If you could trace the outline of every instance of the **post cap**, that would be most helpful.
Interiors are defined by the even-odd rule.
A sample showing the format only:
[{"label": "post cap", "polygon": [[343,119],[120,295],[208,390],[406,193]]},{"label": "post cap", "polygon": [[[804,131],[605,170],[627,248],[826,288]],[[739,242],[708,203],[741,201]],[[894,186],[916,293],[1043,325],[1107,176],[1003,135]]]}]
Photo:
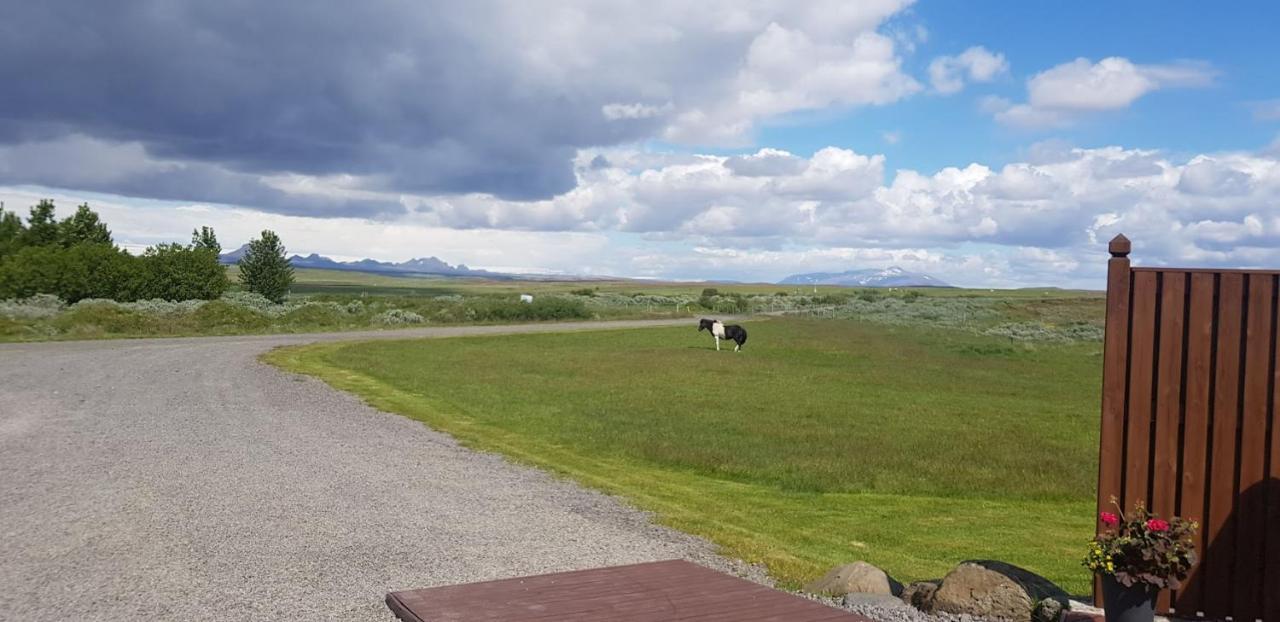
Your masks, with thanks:
[{"label": "post cap", "polygon": [[1113,257],[1127,257],[1131,250],[1131,241],[1122,234],[1118,234],[1109,242],[1108,250]]}]

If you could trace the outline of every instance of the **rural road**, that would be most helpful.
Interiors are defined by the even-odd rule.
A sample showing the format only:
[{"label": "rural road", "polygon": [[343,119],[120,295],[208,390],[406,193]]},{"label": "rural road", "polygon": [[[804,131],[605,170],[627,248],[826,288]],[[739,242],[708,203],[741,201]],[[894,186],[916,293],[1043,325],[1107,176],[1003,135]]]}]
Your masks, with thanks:
[{"label": "rural road", "polygon": [[645,515],[616,501],[491,455],[473,452],[417,422],[378,411],[314,379],[297,377],[257,362],[257,356],[275,346],[337,339],[426,337],[657,326],[690,320],[483,327],[428,328],[362,333],[197,338],[0,345],[0,620],[391,620],[382,600],[387,591],[563,570],[681,557],[718,567],[726,565],[703,541],[650,524]]}]

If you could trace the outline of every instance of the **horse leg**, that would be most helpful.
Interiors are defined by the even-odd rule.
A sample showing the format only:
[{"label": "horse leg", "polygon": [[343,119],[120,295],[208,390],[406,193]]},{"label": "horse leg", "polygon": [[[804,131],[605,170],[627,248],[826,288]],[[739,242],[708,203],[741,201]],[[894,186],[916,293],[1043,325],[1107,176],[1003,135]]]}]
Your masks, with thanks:
[{"label": "horse leg", "polygon": [[720,338],[717,336],[715,336],[716,350],[720,352]]}]

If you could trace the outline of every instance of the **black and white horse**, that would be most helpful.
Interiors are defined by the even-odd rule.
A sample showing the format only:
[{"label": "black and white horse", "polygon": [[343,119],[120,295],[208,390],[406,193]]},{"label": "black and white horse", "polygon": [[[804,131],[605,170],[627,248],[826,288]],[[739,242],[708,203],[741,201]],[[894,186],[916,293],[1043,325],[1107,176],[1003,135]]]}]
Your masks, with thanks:
[{"label": "black and white horse", "polygon": [[735,352],[738,352],[747,340],[747,333],[745,329],[738,325],[725,325],[718,320],[702,318],[699,323],[699,332],[706,330],[710,332],[715,339],[717,352],[720,350],[720,339],[727,339],[736,342]]}]

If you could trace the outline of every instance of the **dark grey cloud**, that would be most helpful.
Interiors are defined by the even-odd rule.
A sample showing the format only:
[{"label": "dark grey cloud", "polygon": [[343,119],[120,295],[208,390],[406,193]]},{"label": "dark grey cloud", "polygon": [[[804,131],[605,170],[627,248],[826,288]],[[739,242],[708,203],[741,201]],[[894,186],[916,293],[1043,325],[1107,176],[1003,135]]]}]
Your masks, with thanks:
[{"label": "dark grey cloud", "polygon": [[[514,41],[504,44],[495,11],[487,3],[438,3],[383,0],[355,3],[325,0],[303,3],[179,0],[118,2],[52,0],[7,3],[0,26],[0,145],[49,140],[74,133],[116,143],[140,143],[152,159],[211,164],[232,174],[348,174],[366,176],[376,188],[393,192],[430,193],[485,192],[512,199],[545,198],[572,188],[575,182],[571,160],[579,147],[619,143],[652,135],[662,119],[606,120],[600,106],[628,95],[606,84],[588,89],[563,88],[522,60],[529,52]],[[130,192],[150,196],[170,195],[165,187],[190,181],[137,177]]]},{"label": "dark grey cloud", "polygon": [[255,207],[264,211],[293,215],[383,218],[405,213],[406,209],[399,201],[376,194],[353,195],[336,192],[289,192],[272,185],[259,175],[235,172],[211,163],[197,161],[181,162],[158,161],[150,158],[139,143],[113,144],[79,135],[49,141],[8,146],[0,145],[0,185],[34,184],[51,188],[65,188],[165,200],[208,202]]}]

